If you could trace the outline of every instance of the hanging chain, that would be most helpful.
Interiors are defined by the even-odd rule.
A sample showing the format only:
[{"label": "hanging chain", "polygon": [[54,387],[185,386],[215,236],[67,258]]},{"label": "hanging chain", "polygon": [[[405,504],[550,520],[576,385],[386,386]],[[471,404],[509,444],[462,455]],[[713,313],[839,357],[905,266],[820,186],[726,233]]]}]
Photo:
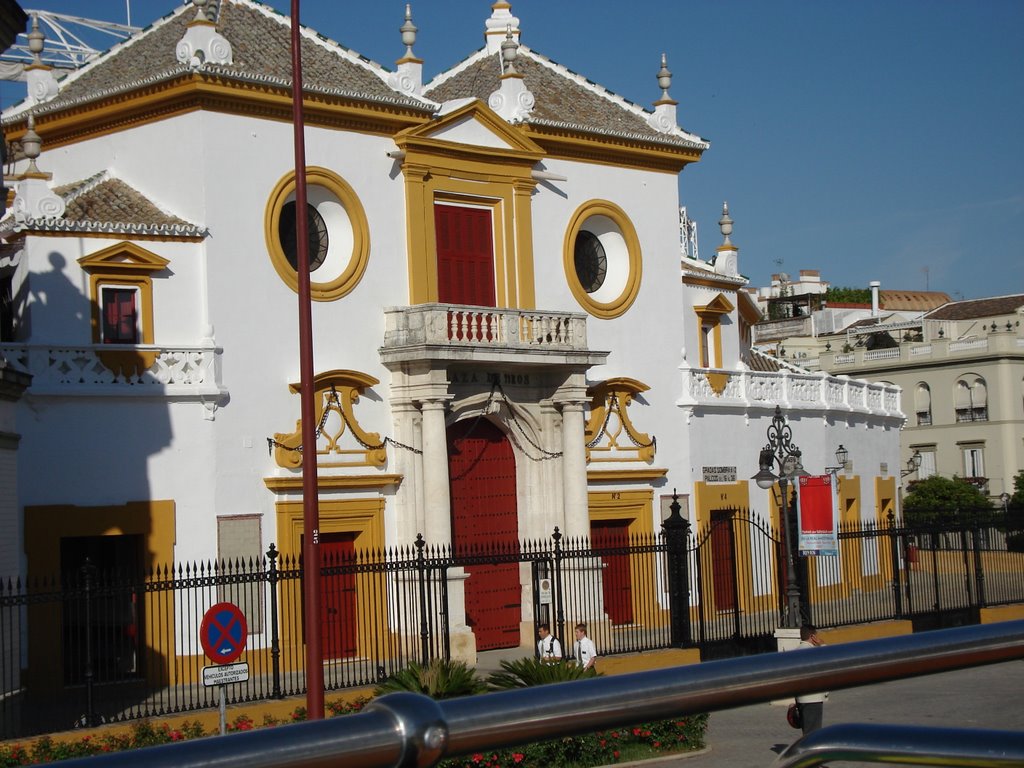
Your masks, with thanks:
[{"label": "hanging chain", "polygon": [[614,395],[609,400],[609,405],[606,411],[605,419],[600,430],[596,432],[595,436],[591,441],[587,443],[587,448],[594,448],[600,441],[602,437],[606,432],[609,422],[613,412],[619,415],[620,423],[622,423],[628,439],[636,448],[646,448],[653,447],[656,451],[656,438],[652,436],[651,441],[647,443],[641,443],[634,437],[631,430],[625,426],[624,418],[619,406],[619,397]]},{"label": "hanging chain", "polygon": [[[361,447],[367,450],[379,450],[384,448],[389,444],[410,451],[415,454],[422,454],[422,450],[405,444],[386,436],[379,445],[372,445],[364,441],[359,437],[358,432],[349,421],[341,405],[340,397],[333,384],[324,406],[323,413],[316,429],[314,439],[318,440],[322,435],[331,410],[331,406],[336,406],[337,410],[352,436]],[[275,439],[267,437],[268,450],[271,454],[276,447],[292,451],[302,452],[304,448],[301,444],[295,447],[286,446]]]}]

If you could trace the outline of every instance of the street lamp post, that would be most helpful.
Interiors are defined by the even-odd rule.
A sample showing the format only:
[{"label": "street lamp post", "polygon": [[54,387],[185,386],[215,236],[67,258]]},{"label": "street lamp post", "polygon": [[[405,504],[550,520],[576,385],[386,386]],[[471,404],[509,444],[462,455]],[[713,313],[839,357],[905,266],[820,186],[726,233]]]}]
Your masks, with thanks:
[{"label": "street lamp post", "polygon": [[[794,550],[790,520],[789,482],[804,473],[801,461],[801,451],[792,441],[792,431],[782,414],[780,406],[776,406],[772,421],[767,430],[768,442],[760,452],[759,461],[759,472],[752,478],[760,488],[768,490],[778,481],[782,496],[781,504],[783,520],[783,530],[786,549],[786,576],[787,580],[786,595],[786,609],[783,618],[783,628],[796,629],[800,627],[802,613],[800,588],[797,582],[796,556]],[[777,476],[772,470],[773,464],[779,468]]]}]

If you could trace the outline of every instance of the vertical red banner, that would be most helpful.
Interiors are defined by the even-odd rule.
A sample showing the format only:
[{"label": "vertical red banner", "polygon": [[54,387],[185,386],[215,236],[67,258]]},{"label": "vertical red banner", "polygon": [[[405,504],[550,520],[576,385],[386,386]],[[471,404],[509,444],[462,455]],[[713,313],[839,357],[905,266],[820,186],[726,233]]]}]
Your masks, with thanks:
[{"label": "vertical red banner", "polygon": [[833,474],[817,476],[800,476],[798,486],[798,547],[801,555],[836,555],[838,551],[836,495]]}]

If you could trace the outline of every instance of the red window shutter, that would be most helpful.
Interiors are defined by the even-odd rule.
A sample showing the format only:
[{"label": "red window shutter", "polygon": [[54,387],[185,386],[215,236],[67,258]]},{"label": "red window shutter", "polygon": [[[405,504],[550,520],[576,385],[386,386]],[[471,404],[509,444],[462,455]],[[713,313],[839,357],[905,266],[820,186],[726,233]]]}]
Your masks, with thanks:
[{"label": "red window shutter", "polygon": [[101,313],[102,321],[102,343],[138,344],[138,333],[137,291],[130,288],[104,288],[101,293],[102,301]]},{"label": "red window shutter", "polygon": [[487,209],[435,204],[435,222],[437,247],[438,297],[440,302],[495,307],[495,294],[491,211]]}]

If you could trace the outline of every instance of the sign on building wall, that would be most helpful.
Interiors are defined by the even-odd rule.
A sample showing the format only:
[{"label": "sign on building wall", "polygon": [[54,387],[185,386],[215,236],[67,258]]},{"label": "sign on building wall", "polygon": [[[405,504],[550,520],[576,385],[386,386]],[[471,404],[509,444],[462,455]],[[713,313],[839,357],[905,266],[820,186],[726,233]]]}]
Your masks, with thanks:
[{"label": "sign on building wall", "polygon": [[801,555],[838,555],[837,523],[838,519],[837,497],[834,484],[834,475],[830,474],[816,476],[800,476],[798,486],[798,548]]},{"label": "sign on building wall", "polygon": [[702,468],[704,481],[709,483],[713,482],[730,483],[736,482],[737,478],[737,468],[734,466],[704,466]]}]

